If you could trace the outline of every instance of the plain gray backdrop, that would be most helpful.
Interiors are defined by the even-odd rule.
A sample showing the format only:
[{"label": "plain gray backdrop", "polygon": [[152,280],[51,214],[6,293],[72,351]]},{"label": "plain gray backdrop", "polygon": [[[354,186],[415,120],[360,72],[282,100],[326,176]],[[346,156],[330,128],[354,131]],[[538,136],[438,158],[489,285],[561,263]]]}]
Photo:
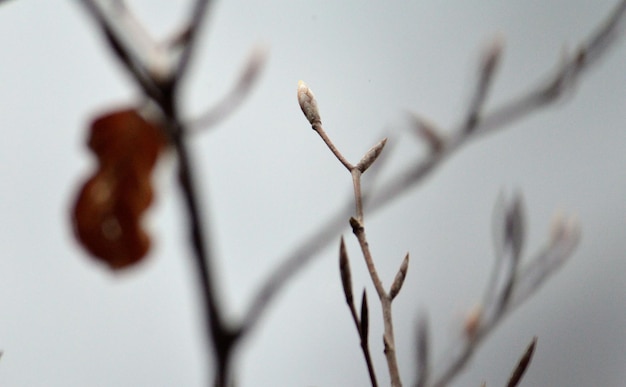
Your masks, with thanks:
[{"label": "plain gray backdrop", "polygon": [[[407,129],[405,111],[414,111],[449,129],[462,118],[476,74],[481,50],[498,35],[507,44],[489,106],[531,88],[555,68],[563,51],[573,49],[605,19],[617,1],[554,0],[550,1],[250,1],[217,1],[205,26],[185,92],[186,113],[192,118],[214,104],[232,86],[252,48],[261,44],[269,56],[258,83],[240,109],[216,127],[194,136],[193,153],[201,180],[204,214],[211,224],[224,302],[233,318],[239,317],[262,280],[287,252],[345,203],[351,190],[350,177],[311,130],[296,102],[297,80],[304,79],[317,96],[325,128],[343,153],[354,162],[385,134],[395,146],[388,173],[424,153],[424,148]],[[78,186],[94,164],[84,145],[89,120],[105,110],[135,102],[139,94],[78,2],[12,0],[0,4],[0,121],[3,137],[0,146],[0,345],[0,386],[207,386],[208,366],[187,236],[171,158],[162,161],[156,180],[158,201],[147,218],[156,244],[148,260],[135,269],[114,274],[88,257],[73,239],[68,214]],[[434,354],[438,356],[458,337],[464,317],[481,298],[493,262],[491,223],[493,206],[500,192],[524,192],[529,230],[525,255],[532,255],[546,240],[554,211],[578,214],[584,239],[571,260],[527,303],[509,317],[487,340],[455,386],[501,386],[533,335],[540,340],[524,386],[619,386],[626,380],[626,72],[626,38],[586,75],[575,93],[554,106],[462,149],[422,185],[366,220],[370,242],[384,282],[389,283],[406,252],[412,260],[405,286],[394,304],[398,353],[403,379],[408,386],[414,379],[415,325],[421,312],[430,318]],[[239,352],[237,375],[240,386],[366,386],[368,380],[356,333],[342,295],[337,263],[338,238],[292,281]],[[376,368],[383,385],[388,383],[382,348],[380,310],[351,233],[345,230],[357,292],[365,286],[370,296],[371,338]],[[186,3],[142,0],[129,2],[154,35],[164,36],[181,22]]]}]

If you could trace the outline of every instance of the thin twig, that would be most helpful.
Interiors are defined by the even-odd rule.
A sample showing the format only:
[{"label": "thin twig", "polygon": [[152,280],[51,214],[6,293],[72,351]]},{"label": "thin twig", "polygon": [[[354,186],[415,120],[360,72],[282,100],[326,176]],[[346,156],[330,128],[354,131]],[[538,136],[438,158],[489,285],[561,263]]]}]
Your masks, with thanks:
[{"label": "thin twig", "polygon": [[194,48],[198,38],[200,29],[206,17],[207,12],[211,4],[211,0],[195,0],[195,1],[189,12],[189,21],[186,25],[185,31],[182,35],[184,38],[179,39],[179,44],[182,44],[183,49],[179,59],[176,64],[174,71],[174,77],[171,81],[175,84],[179,84],[179,82],[185,75],[192,56],[195,51]]},{"label": "thin twig", "polygon": [[396,387],[402,386],[397,360],[395,346],[395,339],[393,326],[392,305],[392,298],[386,292],[376,269],[364,228],[363,223],[355,218],[351,218],[350,221],[353,231],[359,243],[370,277],[379,297],[383,314],[384,333],[383,334],[384,351],[391,381],[391,386]]},{"label": "thin twig", "polygon": [[[392,293],[395,288],[395,294],[387,293],[379,277],[367,240],[364,227],[361,181],[362,174],[373,164],[380,155],[387,141],[386,137],[367,152],[356,165],[352,165],[343,155],[331,140],[322,127],[321,120],[314,94],[301,80],[298,86],[298,99],[302,110],[312,127],[318,134],[338,160],[348,169],[352,177],[356,210],[355,208],[356,217],[351,217],[350,222],[353,232],[359,243],[371,279],[377,292],[382,307],[384,327],[383,342],[392,387],[398,387],[402,386],[396,355],[392,316],[392,303],[393,299],[402,286],[402,282],[408,266],[408,255],[400,270],[401,276],[396,278],[392,287]],[[367,330],[364,326],[365,317],[363,311],[358,331],[362,340],[366,340]],[[363,307],[366,308],[365,295]]]},{"label": "thin twig", "polygon": [[[547,278],[570,256],[580,240],[580,230],[578,225],[574,220],[558,218],[553,226],[552,235],[546,246],[528,263],[516,269],[513,277],[515,281],[511,286],[511,293],[504,304],[499,304],[507,287],[500,289],[498,294],[493,295],[488,293],[486,297],[487,313],[479,309],[477,313],[471,314],[466,324],[469,327],[459,342],[454,344],[438,366],[431,386],[438,387],[445,387],[463,369],[484,338],[497,326],[503,321],[506,316],[536,292]],[[494,265],[494,271],[500,270],[500,265]]]},{"label": "thin twig", "polygon": [[312,127],[318,134],[333,154],[344,166],[348,171],[353,171],[354,167],[343,155],[336,147],[332,141],[331,141],[320,122],[320,123],[313,123]]},{"label": "thin twig", "polygon": [[122,36],[120,31],[114,28],[112,21],[102,10],[95,0],[81,0],[82,4],[101,29],[108,43],[116,56],[122,63],[133,79],[144,92],[149,97],[158,103],[163,102],[163,96],[162,91],[150,76],[150,71],[138,57],[137,54],[127,47],[125,40]]}]

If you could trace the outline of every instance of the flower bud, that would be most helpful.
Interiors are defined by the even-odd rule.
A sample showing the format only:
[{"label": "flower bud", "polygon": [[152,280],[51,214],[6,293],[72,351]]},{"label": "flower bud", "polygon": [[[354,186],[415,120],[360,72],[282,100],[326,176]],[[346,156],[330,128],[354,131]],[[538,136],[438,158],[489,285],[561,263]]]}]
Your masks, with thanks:
[{"label": "flower bud", "polygon": [[298,99],[299,104],[304,114],[311,125],[320,124],[321,121],[317,105],[314,94],[304,82],[300,80],[298,83],[298,89],[297,93]]}]

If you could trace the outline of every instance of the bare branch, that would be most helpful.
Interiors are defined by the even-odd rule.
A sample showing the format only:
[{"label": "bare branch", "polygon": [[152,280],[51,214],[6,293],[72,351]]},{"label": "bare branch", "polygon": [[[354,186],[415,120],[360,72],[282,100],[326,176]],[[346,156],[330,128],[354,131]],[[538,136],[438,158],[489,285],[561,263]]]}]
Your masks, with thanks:
[{"label": "bare branch", "polygon": [[512,293],[516,277],[517,270],[521,255],[525,234],[525,224],[523,202],[520,194],[516,194],[511,201],[507,201],[502,194],[497,202],[494,214],[494,241],[496,260],[485,298],[485,303],[488,316],[499,313],[507,304]]},{"label": "bare branch", "polygon": [[[505,304],[496,307],[490,306],[490,310],[486,313],[479,309],[477,313],[469,318],[466,326],[471,325],[471,334],[466,334],[460,342],[454,345],[439,365],[437,375],[434,379],[433,386],[441,387],[445,386],[462,370],[482,341],[507,315],[536,292],[547,278],[570,257],[580,238],[580,230],[577,222],[571,219],[560,218],[553,223],[550,241],[531,262],[517,269],[514,275],[515,279],[510,295],[506,300]],[[503,299],[502,294],[506,288],[494,297],[488,294],[488,299]]]},{"label": "bare branch", "polygon": [[[478,136],[500,130],[548,106],[560,94],[554,94],[553,99],[545,98],[547,91],[554,88],[555,79],[563,79],[563,73],[569,73],[568,79],[583,77],[585,70],[604,57],[623,27],[626,11],[626,0],[622,0],[596,34],[583,45],[579,52],[586,54],[567,58],[565,64],[548,80],[539,84],[534,88],[483,114],[470,136],[458,129],[453,131],[454,135],[444,141],[439,152],[434,152],[425,159],[409,166],[394,174],[378,193],[371,196],[367,204],[368,210],[372,212],[378,210],[419,184],[445,160],[461,147]],[[290,279],[312,259],[313,255],[317,253],[345,229],[345,219],[351,214],[352,204],[346,205],[282,259],[279,265],[260,287],[251,301],[245,320],[245,327],[250,328],[257,323],[269,304]],[[573,86],[573,82],[568,82],[569,87]]]},{"label": "bare branch", "polygon": [[100,28],[110,47],[116,56],[128,71],[132,78],[147,95],[158,103],[164,99],[162,91],[151,76],[150,72],[146,65],[129,46],[129,38],[126,33],[115,28],[112,19],[101,9],[96,0],[82,0],[81,2],[85,8]]},{"label": "bare branch", "polygon": [[179,45],[182,46],[182,51],[175,65],[172,83],[174,87],[179,84],[179,82],[185,75],[193,53],[195,45],[197,41],[200,29],[206,16],[208,10],[211,4],[211,0],[195,0],[193,5],[190,10],[189,15],[187,20],[189,20],[184,27],[184,33],[180,35],[184,37],[183,43]]},{"label": "bare branch", "polygon": [[477,84],[473,94],[462,131],[469,132],[475,129],[479,121],[482,110],[487,98],[489,89],[492,83],[495,72],[499,63],[503,47],[503,42],[499,38],[494,40],[483,56]]}]

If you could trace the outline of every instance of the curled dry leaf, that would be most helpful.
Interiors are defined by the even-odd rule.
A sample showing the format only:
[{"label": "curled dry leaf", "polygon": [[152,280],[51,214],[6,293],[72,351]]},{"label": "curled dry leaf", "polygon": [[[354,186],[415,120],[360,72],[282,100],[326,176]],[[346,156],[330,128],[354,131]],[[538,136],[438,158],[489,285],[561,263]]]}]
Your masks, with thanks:
[{"label": "curled dry leaf", "polygon": [[158,127],[144,119],[133,108],[109,113],[99,117],[92,123],[88,145],[91,151],[96,155],[98,163],[97,168],[81,187],[72,212],[72,220],[75,235],[84,248],[96,258],[104,262],[114,270],[126,268],[140,261],[148,252],[150,245],[150,238],[141,226],[141,217],[153,200],[153,193],[151,183],[151,175],[160,152],[165,148],[167,142],[164,132]]}]

